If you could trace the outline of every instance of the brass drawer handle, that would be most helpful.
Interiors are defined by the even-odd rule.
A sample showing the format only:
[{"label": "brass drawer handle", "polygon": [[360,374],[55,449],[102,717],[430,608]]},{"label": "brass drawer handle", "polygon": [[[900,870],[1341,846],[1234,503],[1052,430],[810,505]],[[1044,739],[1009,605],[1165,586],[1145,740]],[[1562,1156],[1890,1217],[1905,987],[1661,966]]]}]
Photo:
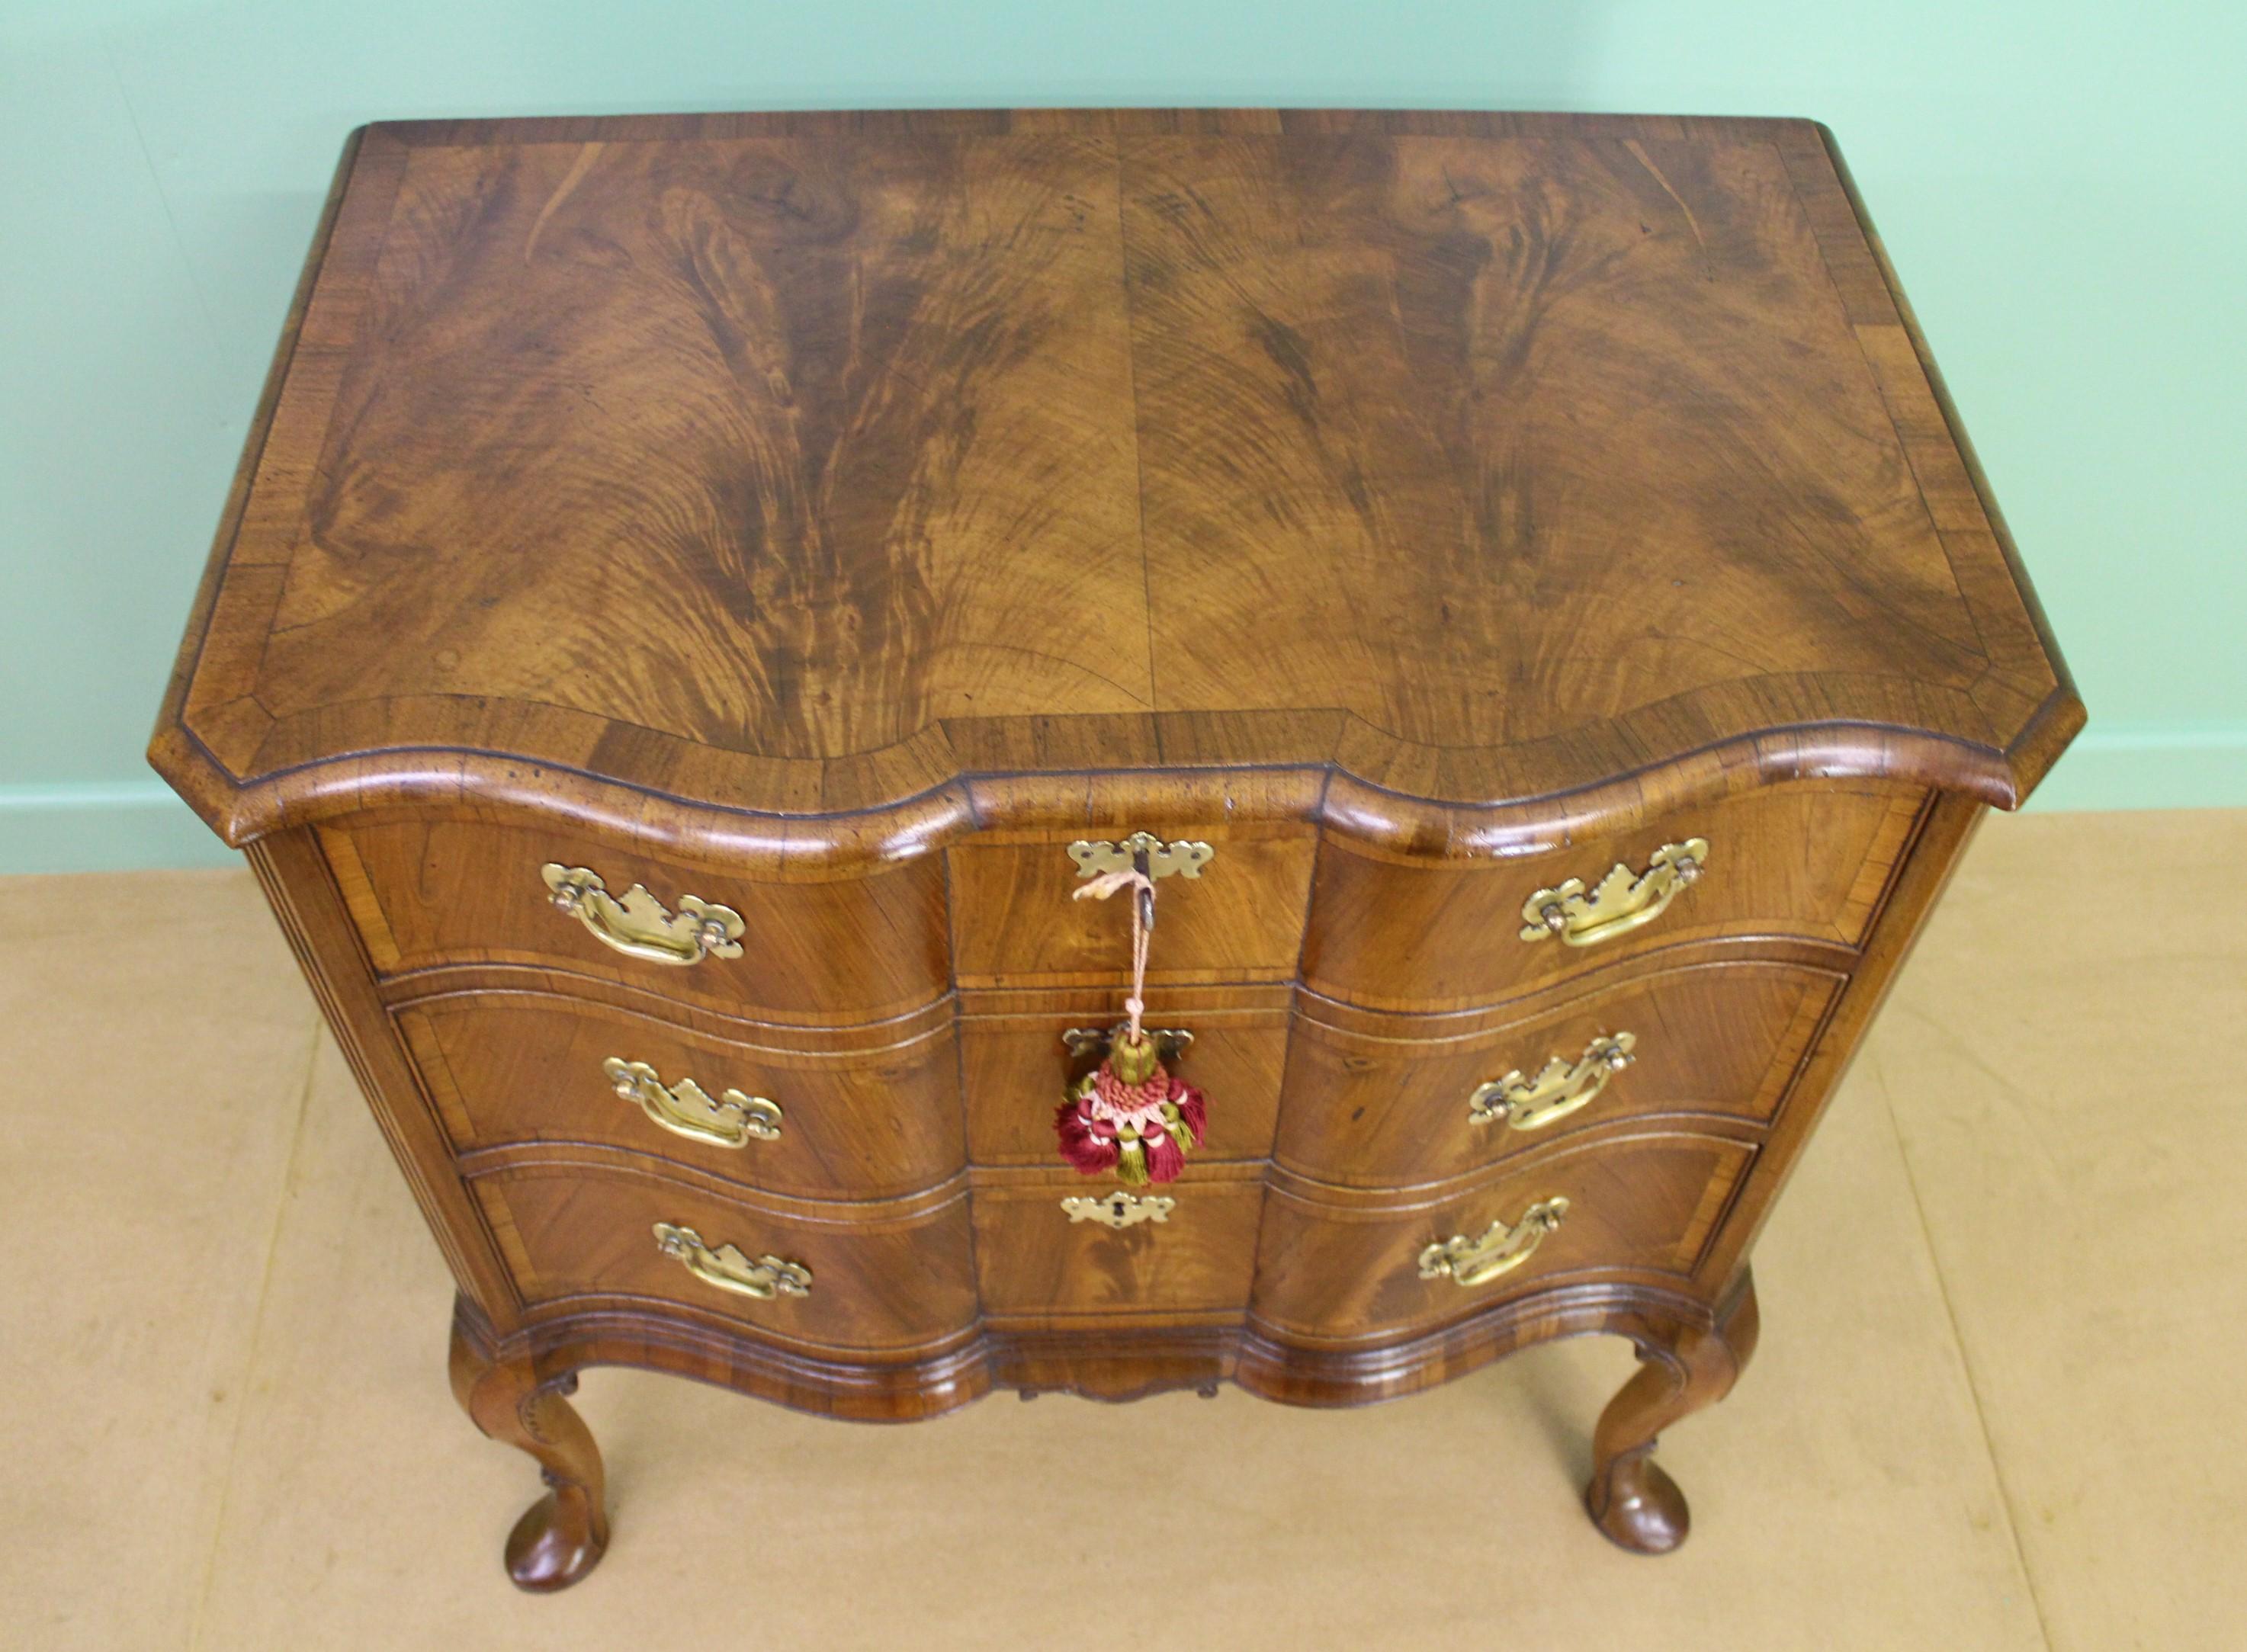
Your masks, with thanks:
[{"label": "brass drawer handle", "polygon": [[1516,1223],[1494,1222],[1479,1238],[1455,1237],[1427,1246],[1418,1258],[1418,1275],[1425,1280],[1449,1276],[1459,1287],[1471,1288],[1490,1282],[1525,1263],[1549,1233],[1558,1227],[1570,1206],[1567,1198],[1556,1196],[1533,1204]]},{"label": "brass drawer handle", "polygon": [[1696,836],[1680,843],[1666,843],[1654,852],[1644,872],[1635,874],[1626,864],[1619,863],[1589,891],[1579,877],[1534,892],[1523,905],[1521,940],[1535,943],[1554,934],[1568,945],[1587,946],[1625,934],[1658,917],[1678,892],[1694,882],[1704,869],[1710,846],[1705,840]]},{"label": "brass drawer handle", "polygon": [[761,1300],[771,1300],[778,1296],[804,1297],[809,1294],[812,1275],[806,1266],[767,1253],[753,1262],[740,1248],[729,1243],[712,1249],[691,1226],[657,1221],[652,1229],[656,1245],[663,1253],[680,1260],[693,1276],[715,1288]]},{"label": "brass drawer handle", "polygon": [[643,961],[690,966],[707,956],[726,959],[740,957],[743,920],[734,910],[687,895],[680,898],[678,914],[670,913],[644,886],[634,883],[620,901],[608,893],[603,878],[588,869],[548,863],[540,870],[556,910],[576,918],[606,945]]},{"label": "brass drawer handle", "polygon": [[1471,1123],[1480,1125],[1502,1122],[1517,1130],[1532,1130],[1549,1125],[1581,1109],[1599,1095],[1610,1078],[1634,1061],[1635,1035],[1627,1031],[1593,1039],[1573,1065],[1562,1056],[1553,1056],[1533,1078],[1515,1068],[1498,1080],[1480,1084],[1470,1096],[1468,1108]]},{"label": "brass drawer handle", "polygon": [[1143,1222],[1166,1223],[1176,1200],[1169,1197],[1156,1195],[1136,1196],[1119,1190],[1100,1198],[1069,1196],[1060,1200],[1061,1208],[1069,1214],[1071,1224],[1090,1220],[1116,1230],[1124,1229]]},{"label": "brass drawer handle", "polygon": [[665,1130],[692,1140],[730,1149],[743,1149],[751,1139],[773,1141],[781,1136],[782,1108],[771,1100],[727,1088],[715,1101],[690,1077],[683,1077],[669,1087],[663,1084],[655,1068],[647,1063],[612,1056],[604,1060],[601,1068],[619,1096],[638,1104],[651,1121]]}]

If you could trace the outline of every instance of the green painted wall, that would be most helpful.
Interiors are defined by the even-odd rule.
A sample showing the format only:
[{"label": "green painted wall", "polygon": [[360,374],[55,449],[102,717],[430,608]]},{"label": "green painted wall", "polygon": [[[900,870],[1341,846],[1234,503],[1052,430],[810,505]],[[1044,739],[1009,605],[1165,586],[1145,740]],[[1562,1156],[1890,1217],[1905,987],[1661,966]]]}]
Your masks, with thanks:
[{"label": "green painted wall", "polygon": [[372,118],[781,107],[1123,103],[1435,106],[1814,115],[1834,127],[1905,279],[2093,710],[2093,725],[2039,797],[2045,806],[2247,805],[2247,569],[2242,563],[2247,413],[2247,215],[2237,210],[2247,143],[2247,12],[2231,0],[2159,0],[2127,8],[2074,0],[1889,0],[1820,8],[1790,0],[994,0],[950,7],[907,1],[400,0],[347,6],[315,0],[0,0],[0,869],[20,870],[208,863],[223,853],[146,770],[140,754],[301,256],[344,133]]}]

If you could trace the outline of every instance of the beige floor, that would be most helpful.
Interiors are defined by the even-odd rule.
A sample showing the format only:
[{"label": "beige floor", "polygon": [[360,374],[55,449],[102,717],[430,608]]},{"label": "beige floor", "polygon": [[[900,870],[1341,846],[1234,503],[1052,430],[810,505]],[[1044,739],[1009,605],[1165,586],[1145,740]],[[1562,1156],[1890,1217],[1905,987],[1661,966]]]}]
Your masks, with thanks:
[{"label": "beige floor", "polygon": [[1661,1561],[1611,1550],[1576,1512],[1589,1423],[1631,1360],[1608,1341],[1542,1348],[1419,1400],[1356,1412],[1296,1412],[1232,1393],[1119,1407],[995,1399],[937,1424],[882,1430],[822,1423],[699,1386],[625,1372],[589,1373],[580,1401],[611,1462],[618,1537],[600,1571],[558,1600],[519,1597],[497,1569],[498,1539],[534,1488],[527,1460],[472,1433],[441,1375],[448,1282],[246,875],[0,880],[0,1014],[9,1032],[0,1158],[0,1644],[33,1648],[773,1647],[1559,1648],[2235,1648],[2247,1645],[2247,1530],[2237,1384],[2247,1314],[2247,813],[1998,818],[1984,830],[1769,1230],[1759,1259],[1764,1347],[1731,1400],[1663,1442],[1697,1512],[1692,1541]]}]

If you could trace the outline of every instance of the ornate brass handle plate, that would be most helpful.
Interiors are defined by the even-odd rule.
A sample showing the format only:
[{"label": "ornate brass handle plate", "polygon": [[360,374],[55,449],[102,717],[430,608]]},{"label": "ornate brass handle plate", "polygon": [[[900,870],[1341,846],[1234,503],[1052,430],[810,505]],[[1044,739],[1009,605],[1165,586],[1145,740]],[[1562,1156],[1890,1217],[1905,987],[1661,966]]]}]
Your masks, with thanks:
[{"label": "ornate brass handle plate", "polygon": [[[1105,1028],[1070,1027],[1061,1034],[1064,1044],[1073,1058],[1081,1060],[1088,1055],[1104,1055],[1126,1029],[1126,1023],[1120,1022]],[[1154,1041],[1159,1056],[1166,1064],[1182,1056],[1192,1046],[1195,1035],[1186,1029],[1144,1027],[1144,1034]]]},{"label": "ornate brass handle plate", "polygon": [[1185,840],[1166,843],[1141,829],[1118,842],[1081,840],[1069,843],[1066,851],[1077,866],[1081,879],[1131,869],[1136,865],[1152,880],[1176,874],[1196,879],[1214,854],[1213,846],[1205,842]]},{"label": "ornate brass handle plate", "polygon": [[1557,1196],[1533,1203],[1515,1223],[1495,1222],[1478,1239],[1460,1235],[1426,1246],[1418,1257],[1418,1276],[1431,1280],[1448,1276],[1460,1287],[1471,1288],[1490,1282],[1526,1263],[1549,1233],[1558,1227],[1569,1207],[1568,1199]]},{"label": "ornate brass handle plate", "polygon": [[1618,863],[1588,892],[1581,878],[1570,878],[1555,886],[1537,891],[1523,904],[1521,939],[1533,943],[1555,935],[1568,945],[1586,946],[1623,935],[1658,917],[1679,891],[1695,881],[1704,869],[1710,847],[1705,840],[1696,836],[1680,843],[1666,843],[1654,852],[1644,872],[1634,873],[1626,864]]},{"label": "ornate brass handle plate", "polygon": [[1194,879],[1214,854],[1213,847],[1205,842],[1185,840],[1167,843],[1142,829],[1119,841],[1078,840],[1069,844],[1067,853],[1076,866],[1080,880],[1136,869],[1151,883],[1137,891],[1139,921],[1144,929],[1153,929],[1155,911],[1151,882],[1176,873]]},{"label": "ornate brass handle plate", "polygon": [[729,1088],[714,1100],[688,1076],[666,1087],[652,1065],[611,1056],[604,1061],[601,1068],[619,1096],[638,1104],[650,1120],[664,1130],[697,1142],[732,1149],[744,1148],[751,1139],[773,1140],[780,1137],[782,1109],[774,1101]]},{"label": "ornate brass handle plate", "polygon": [[693,1227],[658,1221],[652,1230],[657,1247],[665,1254],[679,1259],[696,1278],[716,1288],[760,1300],[809,1296],[813,1278],[804,1265],[767,1253],[753,1261],[732,1243],[711,1248]]},{"label": "ornate brass handle plate", "polygon": [[1631,1064],[1636,1037],[1628,1031],[1595,1038],[1574,1063],[1561,1056],[1553,1056],[1533,1078],[1516,1068],[1498,1080],[1480,1084],[1470,1096],[1468,1109],[1471,1122],[1477,1124],[1504,1123],[1516,1130],[1533,1130],[1553,1123],[1581,1109],[1597,1096],[1612,1075]]},{"label": "ornate brass handle plate", "polygon": [[556,910],[576,918],[606,945],[643,961],[691,966],[707,956],[726,959],[740,957],[744,922],[731,908],[682,895],[676,915],[667,910],[644,886],[635,883],[620,900],[610,895],[601,877],[588,869],[547,863],[539,870]]},{"label": "ornate brass handle plate", "polygon": [[1089,1220],[1118,1231],[1144,1222],[1165,1223],[1176,1200],[1169,1197],[1158,1195],[1137,1196],[1119,1190],[1100,1198],[1073,1196],[1063,1198],[1059,1203],[1072,1224]]}]

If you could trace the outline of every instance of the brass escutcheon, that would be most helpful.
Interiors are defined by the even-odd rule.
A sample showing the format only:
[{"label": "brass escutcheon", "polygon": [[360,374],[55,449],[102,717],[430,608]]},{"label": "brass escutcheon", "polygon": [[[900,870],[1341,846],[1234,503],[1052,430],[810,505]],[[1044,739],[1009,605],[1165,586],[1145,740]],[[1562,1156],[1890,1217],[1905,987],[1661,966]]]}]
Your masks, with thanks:
[{"label": "brass escutcheon", "polygon": [[1205,842],[1183,840],[1167,843],[1141,829],[1118,842],[1079,840],[1069,844],[1067,853],[1076,864],[1081,879],[1131,869],[1136,865],[1151,879],[1158,880],[1174,873],[1195,879],[1214,855],[1213,846]]},{"label": "brass escutcheon", "polygon": [[[1062,1040],[1073,1059],[1081,1060],[1095,1054],[1104,1055],[1117,1040],[1124,1034],[1129,1023],[1119,1022],[1104,1028],[1069,1027],[1062,1034]],[[1193,1043],[1194,1035],[1191,1031],[1180,1028],[1143,1027],[1144,1034],[1154,1041],[1159,1056],[1166,1064],[1183,1056]]]},{"label": "brass escutcheon", "polygon": [[1118,1231],[1144,1222],[1165,1223],[1176,1200],[1167,1196],[1151,1195],[1137,1196],[1119,1190],[1100,1198],[1073,1196],[1063,1198],[1059,1203],[1072,1224],[1089,1220]]}]

